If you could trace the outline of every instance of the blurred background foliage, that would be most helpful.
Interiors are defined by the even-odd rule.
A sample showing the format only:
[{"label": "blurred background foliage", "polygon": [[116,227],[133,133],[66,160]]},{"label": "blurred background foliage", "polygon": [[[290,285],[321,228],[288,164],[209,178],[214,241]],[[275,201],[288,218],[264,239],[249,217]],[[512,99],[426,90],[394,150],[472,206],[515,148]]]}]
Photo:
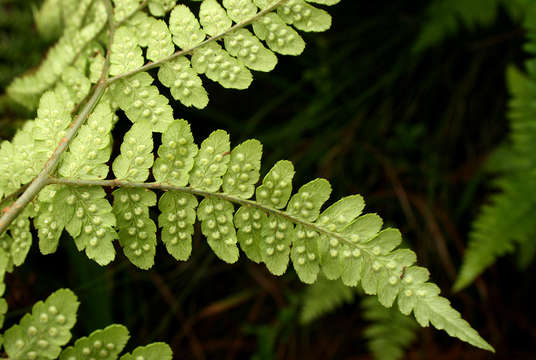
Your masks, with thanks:
[{"label": "blurred background foliage", "polygon": [[[251,89],[241,92],[210,86],[211,101],[207,109],[199,111],[174,104],[175,117],[190,120],[195,137],[200,140],[218,127],[229,131],[235,144],[252,136],[264,143],[264,166],[269,167],[277,160],[285,157],[295,162],[297,185],[317,176],[328,178],[334,187],[333,199],[355,192],[365,196],[368,212],[379,212],[389,225],[401,228],[407,245],[417,252],[420,264],[429,268],[433,279],[464,316],[497,350],[496,356],[474,349],[435,330],[415,328],[412,322],[378,306],[355,291],[339,290],[338,296],[304,321],[304,305],[338,286],[328,284],[326,290],[306,289],[292,271],[277,279],[263,268],[244,259],[231,266],[217,260],[201,236],[195,238],[192,259],[180,264],[158,250],[156,265],[151,271],[140,271],[120,257],[108,268],[102,268],[78,254],[71,240],[65,237],[57,254],[42,257],[34,246],[24,266],[6,278],[10,309],[7,326],[34,302],[60,287],[70,287],[83,299],[75,335],[82,335],[113,322],[123,323],[132,331],[132,344],[164,339],[172,345],[176,359],[504,359],[535,359],[536,313],[530,297],[535,271],[534,263],[519,271],[515,257],[503,257],[468,288],[458,293],[451,292],[466,246],[472,223],[495,190],[492,177],[485,169],[486,160],[508,136],[507,105],[509,97],[504,75],[511,64],[521,69],[528,55],[522,50],[526,35],[522,24],[530,0],[371,1],[345,0],[330,9],[334,19],[331,31],[307,36],[308,47],[302,56],[281,58],[276,70],[268,74],[257,73]],[[0,0],[0,94],[11,79],[38,64],[51,42],[38,36],[32,14],[39,0]],[[0,139],[10,138],[23,120],[34,116],[0,95]]]}]

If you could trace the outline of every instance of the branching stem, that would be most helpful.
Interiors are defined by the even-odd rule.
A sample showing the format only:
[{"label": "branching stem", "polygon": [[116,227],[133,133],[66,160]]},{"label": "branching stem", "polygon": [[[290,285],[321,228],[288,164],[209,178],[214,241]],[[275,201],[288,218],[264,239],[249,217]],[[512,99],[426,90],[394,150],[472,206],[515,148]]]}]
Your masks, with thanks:
[{"label": "branching stem", "polygon": [[200,196],[207,198],[214,198],[228,201],[237,204],[247,206],[258,209],[266,213],[276,215],[296,224],[302,225],[307,228],[315,231],[320,234],[325,235],[331,238],[335,238],[344,243],[368,253],[367,249],[360,246],[356,243],[350,241],[345,237],[339,233],[330,231],[314,223],[302,219],[292,215],[284,211],[267,206],[251,200],[244,199],[227,194],[218,192],[216,193],[190,187],[184,187],[158,183],[143,183],[115,180],[86,180],[66,178],[58,178],[52,177],[48,179],[48,184],[60,184],[74,186],[97,186],[108,187],[141,188],[165,191],[175,191]]}]

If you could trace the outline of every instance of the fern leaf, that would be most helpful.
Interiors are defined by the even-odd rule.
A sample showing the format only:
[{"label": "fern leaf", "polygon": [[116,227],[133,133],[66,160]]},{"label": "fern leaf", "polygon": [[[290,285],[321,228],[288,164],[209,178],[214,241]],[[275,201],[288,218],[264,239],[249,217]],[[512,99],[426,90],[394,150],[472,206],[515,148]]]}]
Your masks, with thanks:
[{"label": "fern leaf", "polygon": [[211,36],[215,36],[220,34],[231,28],[232,22],[230,18],[228,17],[226,12],[216,0],[205,0],[201,3],[199,15],[200,22],[203,28],[204,32]]},{"label": "fern leaf", "polygon": [[218,130],[211,133],[209,137],[201,143],[201,147],[196,157],[189,181],[192,186],[198,188],[211,192],[217,191],[223,183],[222,176],[226,173],[230,158],[228,154],[230,149],[229,135],[224,130]]},{"label": "fern leaf", "polygon": [[151,191],[143,189],[129,189],[125,188],[114,191],[114,202],[113,209],[117,219],[117,226],[119,230],[119,243],[123,247],[125,254],[133,264],[143,269],[151,268],[154,263],[156,240],[156,225],[149,217],[149,207],[156,205],[156,195]]},{"label": "fern leaf", "polygon": [[121,154],[113,161],[112,169],[117,179],[127,179],[133,181],[145,181],[149,175],[149,169],[153,164],[153,143],[151,125],[147,122],[136,122],[127,133],[121,146]]},{"label": "fern leaf", "polygon": [[257,10],[256,6],[252,0],[223,0],[223,5],[227,11],[227,15],[236,23],[239,23],[251,18],[256,14]]},{"label": "fern leaf", "polygon": [[148,7],[151,14],[158,17],[162,17],[163,16],[175,6],[176,2],[176,0],[150,0],[148,3]]},{"label": "fern leaf", "polygon": [[170,348],[167,344],[163,343],[154,343],[143,347],[138,347],[130,354],[125,354],[118,360],[172,360],[172,352]]},{"label": "fern leaf", "polygon": [[354,300],[355,294],[355,290],[352,288],[347,286],[340,281],[329,280],[323,277],[319,277],[319,279],[313,284],[305,288],[305,290],[302,295],[302,307],[300,315],[300,322],[303,324],[307,324],[331,312],[346,303],[350,303]]},{"label": "fern leaf", "polygon": [[[536,133],[534,123],[534,103],[536,96],[536,84],[533,74],[527,76],[512,68],[507,73],[508,83],[512,97],[510,104],[509,118],[511,130],[510,141],[502,147],[496,155],[502,154],[503,158],[494,163],[503,164],[496,168],[492,166],[493,156],[489,163],[491,170],[499,171],[500,177],[494,182],[500,191],[491,197],[489,203],[483,206],[480,214],[473,223],[473,227],[469,238],[469,242],[458,277],[454,286],[454,290],[459,290],[467,286],[499,257],[512,252],[517,247],[532,243],[536,232],[533,220],[536,213],[536,200],[533,190],[536,179],[532,171],[536,165],[536,158],[534,154],[534,141],[536,141]],[[504,164],[510,164],[509,168],[505,169]],[[530,252],[525,253],[530,260]]]},{"label": "fern leaf", "polygon": [[231,170],[226,172],[223,178],[223,183],[222,188],[225,193],[242,198],[246,199],[251,197],[255,190],[255,186],[260,176],[260,164],[262,153],[262,144],[256,140],[247,140],[234,148],[230,155],[230,159],[228,167]]},{"label": "fern leaf", "polygon": [[175,259],[184,261],[189,258],[192,250],[192,235],[194,232],[194,225],[196,218],[196,210],[198,203],[196,197],[192,195],[173,191],[168,191],[159,199],[159,208],[161,212],[158,219],[159,226],[162,227],[162,238],[167,250]]},{"label": "fern leaf", "polygon": [[171,35],[167,26],[162,20],[154,20],[151,25],[150,32],[151,36],[147,40],[148,48],[146,58],[153,61],[157,61],[166,57],[170,55],[174,52],[174,46],[172,42]]},{"label": "fern leaf", "polygon": [[155,161],[153,169],[153,174],[157,182],[165,183],[180,186],[184,186],[188,184],[189,174],[194,165],[194,159],[198,152],[197,146],[194,142],[193,136],[190,129],[190,125],[184,120],[176,120],[169,126],[167,130],[162,136],[162,144],[158,150],[159,158]]},{"label": "fern leaf", "polygon": [[186,5],[177,5],[171,12],[169,20],[169,28],[173,36],[173,41],[180,49],[191,49],[198,45],[204,40],[206,36],[194,14],[190,10]]},{"label": "fern leaf", "polygon": [[198,77],[196,72],[191,67],[190,61],[185,57],[180,57],[173,61],[167,62],[160,67],[158,74],[158,78],[162,84],[170,89],[172,96],[186,106],[193,106],[200,109],[206,107],[209,101],[207,93],[202,84],[202,80]]},{"label": "fern leaf", "polygon": [[95,359],[116,360],[119,354],[125,346],[129,338],[129,332],[124,326],[115,324],[109,326],[104,329],[95,331],[88,336],[78,339],[73,346],[68,347],[63,350],[60,355],[59,360],[69,360],[73,359],[86,360]]},{"label": "fern leaf", "polygon": [[142,66],[144,62],[141,49],[136,42],[136,38],[132,31],[127,26],[117,29],[111,49],[110,68],[109,73],[112,75],[118,75],[138,68]]},{"label": "fern leaf", "polygon": [[298,55],[302,53],[305,47],[305,42],[295,30],[285,24],[285,23],[276,13],[267,13],[264,17],[253,23],[253,30],[258,38],[265,41],[269,48],[275,52],[285,55]]},{"label": "fern leaf", "polygon": [[152,85],[153,79],[147,72],[141,72],[129,78],[122,79],[117,83],[111,85],[112,97],[118,104],[121,109],[124,110],[128,118],[134,123],[139,122],[148,121],[152,127],[152,131],[158,132],[162,132],[173,122],[172,109],[168,103],[168,99],[160,94],[156,86]]},{"label": "fern leaf", "polygon": [[32,310],[32,314],[28,314],[23,317],[19,324],[13,326],[4,333],[4,348],[10,359],[28,359],[32,360],[37,359],[56,359],[59,355],[61,350],[61,346],[65,345],[71,338],[70,330],[73,326],[75,322],[77,309],[79,304],[75,295],[69,290],[65,289],[61,289],[52,294],[43,302],[39,302],[34,305]]},{"label": "fern leaf", "polygon": [[377,300],[372,297],[367,297],[362,300],[361,305],[363,309],[363,318],[369,321],[370,325],[365,329],[364,334],[368,341],[367,345],[376,360],[398,360],[403,358],[406,350],[416,338],[417,324],[413,319],[407,317],[392,309],[383,307]]}]

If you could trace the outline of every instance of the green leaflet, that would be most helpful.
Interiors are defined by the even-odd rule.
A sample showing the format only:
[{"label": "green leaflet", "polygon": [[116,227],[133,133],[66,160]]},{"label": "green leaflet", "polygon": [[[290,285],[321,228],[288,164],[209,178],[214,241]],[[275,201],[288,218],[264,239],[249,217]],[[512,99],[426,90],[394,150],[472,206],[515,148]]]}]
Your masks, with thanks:
[{"label": "green leaflet", "polygon": [[226,50],[228,51],[230,55],[239,59],[244,65],[253,70],[269,72],[274,69],[277,62],[277,57],[273,52],[265,48],[258,38],[246,29],[239,29],[232,32],[224,37]]},{"label": "green leaflet", "polygon": [[73,326],[75,322],[77,309],[79,304],[75,295],[69,290],[65,289],[61,289],[49,296],[45,302],[39,302],[34,305],[32,309],[32,314],[26,314],[22,319],[19,324],[11,327],[4,334],[4,348],[10,359],[16,360],[21,359],[56,359],[60,353],[61,349],[60,347],[64,345],[70,340],[71,336],[70,330]]},{"label": "green leaflet", "polygon": [[294,225],[289,221],[282,217],[275,215],[269,215],[267,221],[263,223],[261,234],[261,239],[259,246],[263,261],[266,265],[269,271],[275,275],[282,275],[287,269],[289,260],[290,246],[293,242],[295,237]]},{"label": "green leaflet", "polygon": [[167,250],[175,259],[185,261],[189,258],[192,250],[192,235],[194,231],[193,225],[196,219],[196,209],[198,202],[194,195],[177,192],[167,191],[160,199],[158,204],[161,212],[158,219],[159,226],[162,227],[162,238]]},{"label": "green leaflet", "polygon": [[198,73],[203,73],[210,79],[219,83],[225,88],[244,89],[248,88],[253,79],[250,71],[239,61],[230,55],[215,42],[211,42],[195,50],[192,57],[192,68]]},{"label": "green leaflet", "polygon": [[139,347],[135,349],[132,353],[121,356],[120,360],[172,360],[172,352],[170,348],[167,344],[161,343],[154,343],[143,347]]},{"label": "green leaflet", "polygon": [[112,98],[116,101],[120,108],[124,110],[128,118],[133,122],[149,122],[152,127],[152,131],[159,132],[163,132],[173,120],[172,109],[168,103],[168,99],[159,93],[158,89],[152,85],[153,79],[147,72],[142,72],[133,76],[119,80],[119,82],[111,85]]},{"label": "green leaflet", "polygon": [[231,202],[215,199],[206,198],[199,203],[198,213],[198,217],[201,222],[201,228],[203,233],[207,238],[208,244],[218,257],[228,263],[233,263],[237,261],[239,256],[238,247],[236,246],[237,240],[235,228],[233,224],[233,214],[234,208]]},{"label": "green leaflet", "polygon": [[148,8],[152,15],[160,17],[163,16],[175,6],[176,0],[150,0],[148,3]]},{"label": "green leaflet", "polygon": [[116,178],[134,181],[145,181],[149,175],[149,169],[153,163],[153,145],[151,125],[147,122],[139,122],[134,124],[131,128],[125,135],[124,140],[121,146],[121,153],[113,162],[112,168]]},{"label": "green leaflet", "polygon": [[285,23],[276,13],[269,13],[253,23],[253,28],[255,33],[258,38],[265,41],[269,48],[275,52],[285,55],[298,55],[302,53],[305,47],[305,43],[299,34],[293,29],[285,24]]},{"label": "green leaflet", "polygon": [[171,12],[169,20],[169,28],[173,36],[173,41],[180,49],[190,49],[198,45],[204,40],[206,36],[203,30],[201,30],[198,20],[186,5],[177,5]]},{"label": "green leaflet", "polygon": [[194,187],[213,192],[219,189],[223,181],[221,177],[225,174],[228,168],[228,164],[230,159],[229,155],[230,147],[229,136],[224,130],[218,130],[211,133],[208,138],[203,141],[200,149],[196,157],[190,178],[190,184]]},{"label": "green leaflet", "polygon": [[225,193],[245,199],[249,198],[254,194],[255,186],[259,178],[260,164],[262,153],[262,144],[256,140],[247,140],[234,148],[230,155],[230,160],[228,165],[229,171],[224,175],[222,188]]},{"label": "green leaflet", "polygon": [[129,338],[129,331],[122,325],[113,324],[101,330],[97,330],[91,333],[88,337],[84,337],[77,340],[74,345],[66,348],[60,354],[59,360],[69,360],[73,359],[86,360],[95,359],[116,360],[119,354],[123,349]]},{"label": "green leaflet", "polygon": [[292,179],[295,173],[293,165],[290,161],[282,160],[275,164],[268,174],[264,177],[262,185],[256,189],[256,198],[259,203],[278,209],[285,207],[292,192]]},{"label": "green leaflet", "polygon": [[24,263],[26,257],[30,248],[32,241],[32,235],[30,231],[30,223],[28,211],[27,209],[23,214],[19,215],[19,216],[9,229],[11,236],[12,241],[9,247],[9,251],[14,265],[19,266]]},{"label": "green leaflet", "polygon": [[158,150],[159,158],[155,161],[153,169],[153,174],[157,182],[165,183],[180,186],[184,186],[188,184],[189,174],[194,164],[194,159],[198,152],[197,146],[194,142],[193,136],[190,129],[190,125],[184,120],[175,120],[162,135],[162,144]]},{"label": "green leaflet", "polygon": [[112,207],[106,199],[104,199],[105,193],[103,189],[99,187],[64,187],[55,195],[66,200],[63,204],[64,210],[69,212],[65,226],[66,229],[74,239],[78,250],[84,250],[89,258],[94,260],[101,265],[105,265],[111,262],[115,257],[115,251],[112,242],[117,238],[117,234],[113,228],[116,224],[116,219],[112,211]]},{"label": "green leaflet", "polygon": [[193,106],[200,109],[205,108],[209,101],[207,93],[202,84],[202,80],[198,77],[196,72],[191,67],[190,61],[185,57],[180,57],[178,58],[166,63],[161,66],[158,72],[158,78],[162,84],[170,88],[172,96],[186,106]]},{"label": "green leaflet", "polygon": [[303,0],[288,0],[279,7],[278,7],[277,12],[281,19],[288,24],[292,24],[296,28],[303,31],[324,31],[330,28],[331,24],[331,16],[326,11],[318,9],[308,4]]},{"label": "green leaflet", "polygon": [[223,33],[231,27],[232,23],[231,19],[228,17],[226,12],[216,0],[205,0],[201,3],[199,15],[200,22],[203,27],[203,30],[210,36],[214,36]]},{"label": "green leaflet", "polygon": [[171,35],[167,26],[164,21],[160,20],[152,20],[150,30],[150,35],[147,40],[148,47],[146,56],[148,60],[157,61],[166,57],[170,55],[174,52],[174,46],[172,42]]},{"label": "green leaflet", "polygon": [[254,16],[257,12],[257,8],[254,3],[250,0],[223,0],[223,5],[226,9],[228,15],[230,19],[237,23],[244,21]]},{"label": "green leaflet", "polygon": [[133,32],[127,27],[123,26],[116,30],[113,44],[111,50],[110,66],[109,75],[118,75],[138,68],[142,66],[144,62],[141,50],[136,41],[136,38]]},{"label": "green leaflet", "polygon": [[235,214],[234,219],[234,223],[238,230],[237,233],[237,237],[240,247],[249,259],[259,264],[264,259],[261,251],[261,242],[257,241],[262,237],[262,230],[263,226],[267,226],[267,216],[263,211],[246,206],[241,206]]},{"label": "green leaflet", "polygon": [[65,177],[87,179],[104,179],[108,173],[108,166],[106,163],[109,159],[111,152],[111,129],[114,115],[108,102],[100,102],[93,112],[90,116],[86,124],[82,126],[76,137],[69,146],[69,151],[64,154],[62,163],[58,171],[61,176]]},{"label": "green leaflet", "polygon": [[149,217],[149,207],[156,205],[156,195],[151,191],[144,189],[133,189],[123,188],[113,192],[114,200],[113,209],[117,219],[117,226],[119,230],[119,242],[123,248],[125,254],[133,264],[142,269],[147,269],[153,266],[154,262],[156,242],[156,225]]}]

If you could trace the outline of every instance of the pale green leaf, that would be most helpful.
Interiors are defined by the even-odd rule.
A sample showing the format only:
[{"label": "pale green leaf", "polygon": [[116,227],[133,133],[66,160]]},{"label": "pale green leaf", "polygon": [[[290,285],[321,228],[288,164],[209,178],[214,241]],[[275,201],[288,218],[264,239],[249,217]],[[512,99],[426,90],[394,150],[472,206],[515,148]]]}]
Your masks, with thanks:
[{"label": "pale green leaf", "polygon": [[161,17],[163,16],[175,6],[176,2],[176,0],[149,0],[148,5],[149,10],[152,15],[154,16]]},{"label": "pale green leaf", "polygon": [[121,146],[121,153],[114,161],[112,167],[114,173],[117,179],[127,180],[141,182],[145,181],[149,175],[149,169],[152,165],[154,160],[152,152],[153,148],[153,143],[151,125],[147,122],[138,122],[133,124],[130,130],[125,134],[123,142]]},{"label": "pale green leaf", "polygon": [[203,30],[201,30],[200,25],[197,19],[187,6],[183,5],[177,5],[171,12],[169,20],[169,28],[173,36],[173,42],[180,48],[185,50],[190,49],[200,44],[204,40],[206,36]]},{"label": "pale green leaf", "polygon": [[198,152],[197,146],[194,142],[193,136],[190,129],[190,125],[184,120],[175,120],[162,135],[162,143],[158,150],[159,158],[156,159],[153,169],[153,174],[157,182],[170,184],[178,186],[184,186],[188,184],[189,174],[194,164],[194,159]]},{"label": "pale green leaf", "polygon": [[216,130],[209,135],[209,137],[202,142],[201,147],[195,159],[189,182],[193,187],[213,192],[217,191],[223,182],[221,177],[226,173],[230,158],[229,154],[230,148],[229,136],[224,130]]},{"label": "pale green leaf", "polygon": [[270,272],[275,275],[281,275],[286,271],[289,260],[290,246],[294,240],[295,236],[294,226],[289,220],[277,215],[270,215],[267,222],[262,227],[262,240],[260,243],[260,247],[262,258]]},{"label": "pale green leaf", "polygon": [[331,185],[326,179],[316,179],[302,186],[299,190],[290,200],[286,211],[291,215],[301,218],[307,221],[312,222],[318,218],[320,211],[320,209],[324,202],[329,198],[331,191]]},{"label": "pale green leaf", "polygon": [[282,160],[277,162],[264,178],[262,184],[256,190],[256,198],[258,202],[264,205],[278,209],[284,208],[286,206],[292,191],[292,180],[295,172],[293,164],[290,161]]},{"label": "pale green leaf", "polygon": [[148,46],[146,55],[147,59],[154,61],[160,60],[172,54],[175,48],[173,44],[169,30],[165,22],[161,20],[156,20],[152,19],[150,31],[150,36],[147,40]]},{"label": "pale green leaf", "polygon": [[158,203],[161,213],[158,218],[159,227],[162,227],[162,239],[168,252],[177,260],[186,261],[190,256],[192,249],[192,235],[194,232],[194,225],[196,218],[196,213],[195,209],[198,204],[196,197],[190,194],[183,193],[172,191],[168,191],[162,195]]},{"label": "pale green leaf", "polygon": [[301,225],[297,225],[295,230],[296,234],[294,240],[291,252],[291,257],[294,268],[300,279],[303,283],[311,284],[316,281],[320,266],[319,265],[320,255],[318,247],[319,236],[317,232],[308,229]]},{"label": "pale green leaf", "polygon": [[257,12],[257,8],[254,3],[250,0],[223,0],[223,6],[226,8],[228,16],[235,22],[238,23],[249,19],[253,17]]},{"label": "pale green leaf", "polygon": [[153,343],[143,347],[138,347],[130,354],[126,354],[121,357],[120,360],[172,360],[172,353],[171,349],[168,344],[162,343]]},{"label": "pale green leaf", "polygon": [[141,49],[137,43],[135,35],[132,30],[125,26],[123,26],[116,30],[114,40],[111,49],[110,66],[109,75],[119,75],[138,68],[142,66],[144,62]]},{"label": "pale green leaf", "polygon": [[274,69],[277,62],[277,57],[273,52],[265,48],[258,38],[246,29],[239,29],[232,32],[224,37],[226,50],[233,56],[238,58],[241,62],[249,68],[255,70],[268,72]]},{"label": "pale green leaf", "polygon": [[116,360],[129,338],[129,333],[125,326],[114,324],[101,330],[97,330],[91,333],[88,337],[84,337],[77,340],[74,345],[66,348],[61,352],[59,360],[70,360],[74,359],[79,360],[90,360],[95,359],[112,360]]},{"label": "pale green leaf", "polygon": [[235,214],[234,219],[235,226],[238,228],[237,237],[241,248],[249,259],[257,263],[261,262],[263,258],[261,252],[262,230],[263,226],[267,226],[267,217],[265,213],[252,207],[246,206],[241,206]]},{"label": "pale green leaf", "polygon": [[304,31],[311,31],[320,32],[329,29],[331,25],[331,16],[326,11],[318,9],[308,4],[303,0],[288,0],[279,7],[278,7],[277,12],[281,19],[288,24],[291,24],[298,29]]},{"label": "pale green leaf", "polygon": [[305,47],[305,43],[299,34],[285,23],[276,13],[269,13],[253,23],[253,29],[258,38],[265,41],[270,49],[278,53],[285,55],[298,55],[302,53]]},{"label": "pale green leaf", "polygon": [[262,152],[262,145],[258,140],[252,139],[244,142],[234,148],[230,155],[229,169],[223,178],[223,184],[222,188],[225,193],[245,199],[251,198],[255,190],[255,185],[259,179],[260,163]]},{"label": "pale green leaf", "polygon": [[233,216],[234,208],[231,202],[218,199],[205,198],[199,205],[198,212],[198,217],[201,222],[201,228],[203,233],[207,238],[208,243],[211,248],[218,257],[228,263],[233,263],[237,261],[239,256],[236,233],[233,223]]},{"label": "pale green leaf", "polygon": [[199,14],[199,18],[204,31],[210,36],[214,36],[222,33],[229,29],[232,25],[231,19],[227,16],[226,12],[216,0],[204,0],[201,4]]},{"label": "pale green leaf", "polygon": [[195,50],[192,57],[192,68],[198,73],[204,73],[210,79],[221,84],[224,88],[244,89],[248,88],[253,79],[251,72],[239,61],[230,55],[218,44],[214,42],[210,42]]},{"label": "pale green leaf", "polygon": [[117,226],[119,230],[119,242],[122,247],[125,254],[133,264],[142,269],[148,269],[154,265],[154,259],[156,251],[156,226],[149,216],[149,207],[156,205],[156,197],[155,193],[146,189],[130,188],[122,188],[113,192],[114,199],[113,210],[117,219]]},{"label": "pale green leaf", "polygon": [[77,309],[79,304],[74,293],[66,289],[60,289],[48,297],[45,302],[39,301],[33,306],[31,314],[26,314],[22,319],[19,324],[11,326],[4,334],[4,348],[10,359],[56,359],[59,355],[61,350],[61,346],[65,345],[71,338],[70,330],[73,326],[75,322]]},{"label": "pale green leaf", "polygon": [[162,84],[170,88],[172,96],[186,106],[193,106],[200,109],[204,108],[209,103],[208,95],[203,86],[202,81],[191,67],[190,61],[185,57],[180,57],[165,63],[159,68],[158,77]]}]

